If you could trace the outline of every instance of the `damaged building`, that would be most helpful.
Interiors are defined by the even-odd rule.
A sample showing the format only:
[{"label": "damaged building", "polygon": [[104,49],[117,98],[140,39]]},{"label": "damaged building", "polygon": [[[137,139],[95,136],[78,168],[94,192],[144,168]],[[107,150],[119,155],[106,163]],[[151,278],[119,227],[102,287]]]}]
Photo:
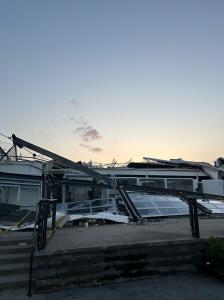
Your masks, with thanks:
[{"label": "damaged building", "polygon": [[0,203],[14,204],[29,208],[35,207],[37,203],[42,197],[42,163],[35,161],[27,161],[5,160],[0,160]]},{"label": "damaged building", "polygon": [[[128,196],[137,207],[141,215],[145,217],[166,216],[188,214],[188,205],[175,195],[175,191],[185,191],[189,193],[202,193],[224,196],[224,176],[223,159],[219,158],[216,162],[214,166],[208,163],[187,161],[180,159],[165,160],[147,157],[141,162],[130,162],[126,165],[122,166],[116,166],[116,165],[104,167],[91,165],[90,166],[80,162],[76,163],[49,151],[29,143],[14,136],[14,139],[19,147],[27,147],[34,151],[49,157],[47,161],[39,161],[35,155],[29,160],[16,156],[16,159],[11,159],[9,154],[2,153],[0,163],[0,203],[14,204],[29,208],[35,207],[39,200],[43,198],[48,199],[58,199],[58,210],[71,214],[88,214],[107,211],[115,215],[124,214],[125,209],[118,186],[125,186],[126,190],[130,192]],[[138,192],[138,188],[154,189],[158,189],[157,194],[154,190],[153,195],[146,195]],[[220,213],[224,213],[224,208],[221,202],[219,207]],[[173,191],[170,195],[169,190]]]}]

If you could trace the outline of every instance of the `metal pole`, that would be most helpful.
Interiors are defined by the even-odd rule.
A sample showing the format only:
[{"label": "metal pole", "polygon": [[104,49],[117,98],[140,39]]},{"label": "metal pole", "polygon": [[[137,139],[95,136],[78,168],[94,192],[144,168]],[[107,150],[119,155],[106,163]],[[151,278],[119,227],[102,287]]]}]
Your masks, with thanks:
[{"label": "metal pole", "polygon": [[17,147],[17,146],[14,142],[13,145],[15,153],[15,158],[17,162],[18,160]]},{"label": "metal pole", "polygon": [[126,207],[133,221],[136,222],[142,221],[142,218],[133,202],[126,191],[123,186],[118,186],[117,188],[123,201],[124,201]]},{"label": "metal pole", "polygon": [[43,228],[42,230],[43,224],[42,225],[43,217],[43,200],[42,200],[38,203],[39,209],[39,210],[37,222],[38,227],[37,234],[37,246],[38,250],[42,249],[42,232]]},{"label": "metal pole", "polygon": [[192,199],[188,199],[189,211],[189,216],[191,231],[193,237],[196,237],[194,236],[195,234],[195,226],[194,221],[193,210]]},{"label": "metal pole", "polygon": [[194,225],[194,237],[196,238],[200,238],[199,226],[198,217],[197,205],[197,201],[194,197],[192,200],[193,207],[193,211]]},{"label": "metal pole", "polygon": [[52,232],[55,233],[55,229],[56,219],[56,202],[55,200],[52,204]]},{"label": "metal pole", "polygon": [[47,235],[47,220],[49,215],[50,209],[50,203],[49,201],[45,201],[44,204],[44,212],[43,227],[43,232],[42,249],[44,249],[46,245]]}]

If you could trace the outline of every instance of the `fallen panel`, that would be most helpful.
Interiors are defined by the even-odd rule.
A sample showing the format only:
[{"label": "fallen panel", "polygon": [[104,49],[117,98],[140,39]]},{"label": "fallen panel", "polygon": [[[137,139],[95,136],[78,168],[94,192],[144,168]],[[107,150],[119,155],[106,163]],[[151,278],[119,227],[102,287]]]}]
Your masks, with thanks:
[{"label": "fallen panel", "polygon": [[211,210],[212,212],[212,214],[224,214],[224,203],[220,201],[216,200],[208,200],[204,201],[200,199],[199,199],[196,201],[205,207]]},{"label": "fallen panel", "polygon": [[118,223],[129,223],[129,220],[127,216],[114,214],[110,213],[102,212],[98,212],[100,213],[92,214],[73,214],[69,215],[69,221],[74,221],[84,219],[92,219],[103,220],[107,220],[112,221]]}]

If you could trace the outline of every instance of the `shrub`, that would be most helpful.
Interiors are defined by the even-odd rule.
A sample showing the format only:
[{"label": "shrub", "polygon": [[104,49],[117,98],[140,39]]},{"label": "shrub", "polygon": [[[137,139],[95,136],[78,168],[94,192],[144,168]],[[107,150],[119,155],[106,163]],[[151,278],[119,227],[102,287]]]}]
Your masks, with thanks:
[{"label": "shrub", "polygon": [[224,240],[216,237],[214,237],[213,236],[209,238],[209,260],[207,263],[207,265],[212,273],[223,279],[224,279]]}]

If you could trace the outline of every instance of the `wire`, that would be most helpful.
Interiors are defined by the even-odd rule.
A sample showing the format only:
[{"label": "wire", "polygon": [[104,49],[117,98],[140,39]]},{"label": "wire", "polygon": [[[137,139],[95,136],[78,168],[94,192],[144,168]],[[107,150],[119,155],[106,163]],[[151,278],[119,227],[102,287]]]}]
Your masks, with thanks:
[{"label": "wire", "polygon": [[[28,152],[33,155],[34,153],[26,148],[27,147],[24,147],[22,148]],[[36,154],[35,153],[35,155],[36,155]]]},{"label": "wire", "polygon": [[35,155],[37,154],[31,151],[25,147],[22,148],[32,155],[32,157],[36,159],[37,160],[41,160],[45,162],[46,161],[47,163],[48,160],[44,158],[39,155]]}]

